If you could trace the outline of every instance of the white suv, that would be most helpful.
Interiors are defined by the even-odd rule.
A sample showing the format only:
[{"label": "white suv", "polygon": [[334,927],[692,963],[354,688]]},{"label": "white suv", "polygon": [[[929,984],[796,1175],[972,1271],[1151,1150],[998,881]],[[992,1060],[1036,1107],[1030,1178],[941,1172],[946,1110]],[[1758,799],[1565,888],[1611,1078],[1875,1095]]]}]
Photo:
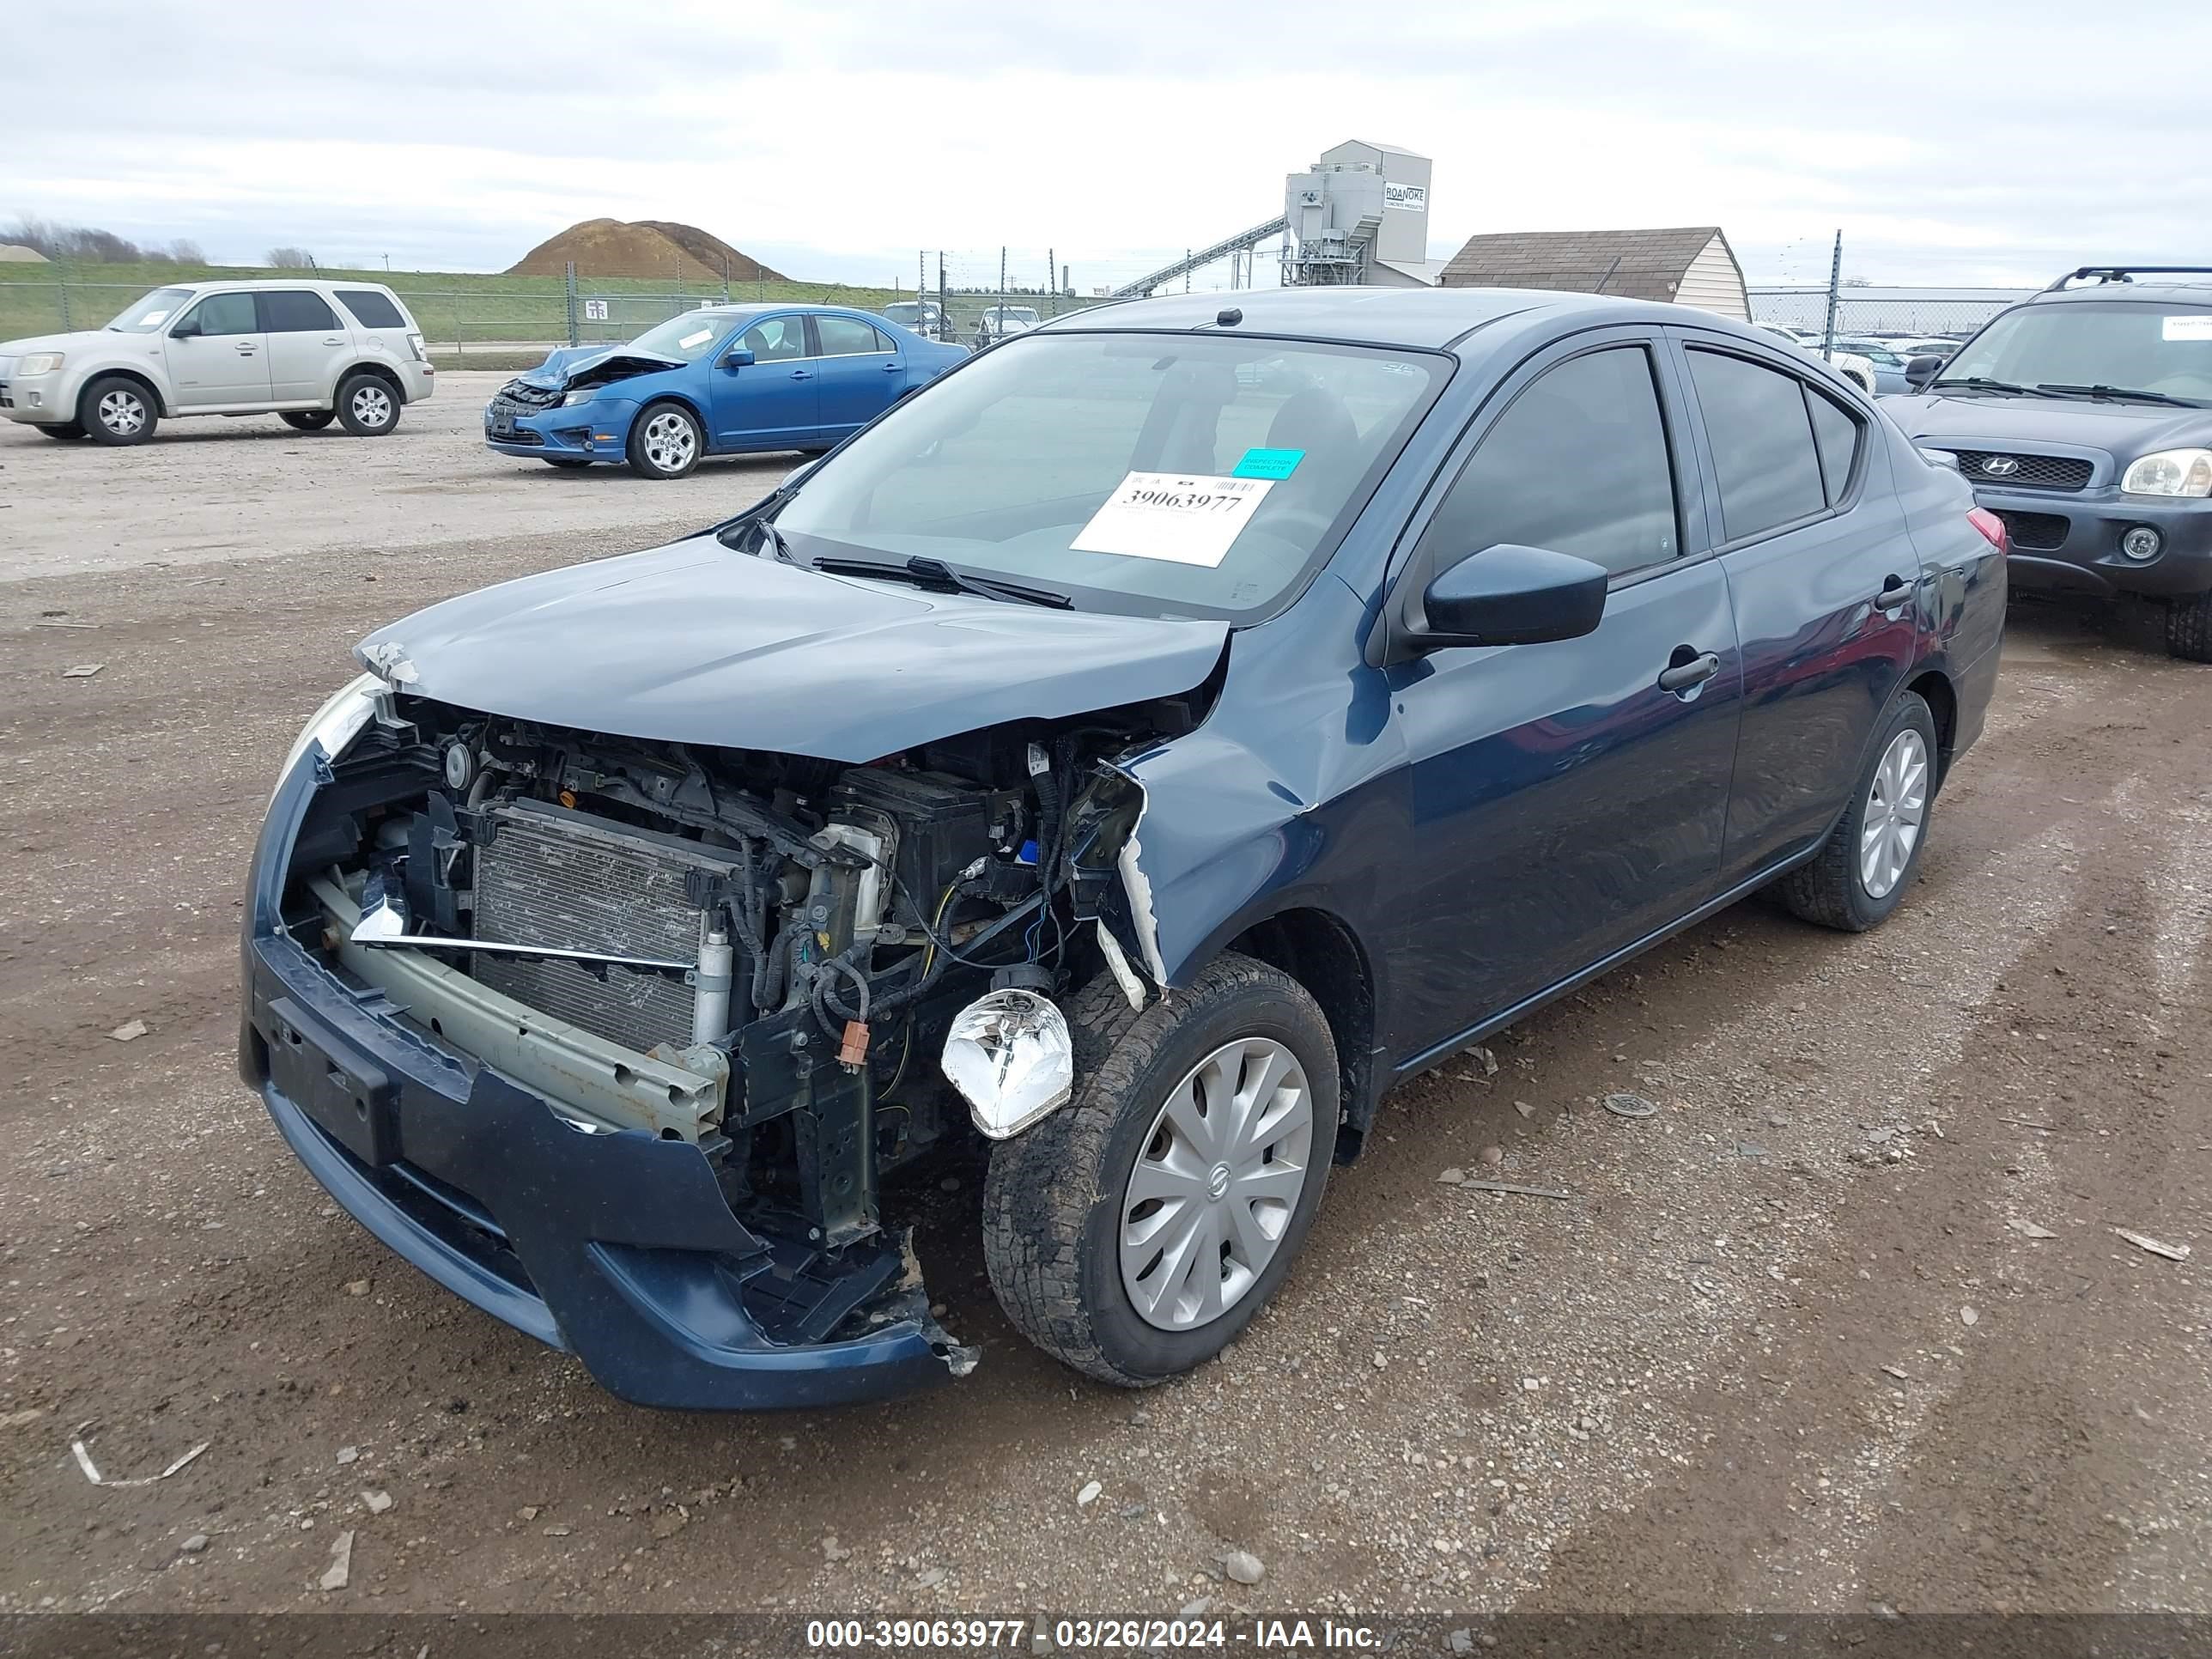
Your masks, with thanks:
[{"label": "white suv", "polygon": [[276,414],[301,430],[319,430],[336,420],[356,436],[380,436],[395,428],[402,405],[431,396],[435,377],[421,332],[397,295],[383,285],[320,280],[185,283],[156,289],[125,309],[104,328],[0,343],[0,414],[58,439],[90,438],[110,446],[137,443],[150,436],[163,416]]}]

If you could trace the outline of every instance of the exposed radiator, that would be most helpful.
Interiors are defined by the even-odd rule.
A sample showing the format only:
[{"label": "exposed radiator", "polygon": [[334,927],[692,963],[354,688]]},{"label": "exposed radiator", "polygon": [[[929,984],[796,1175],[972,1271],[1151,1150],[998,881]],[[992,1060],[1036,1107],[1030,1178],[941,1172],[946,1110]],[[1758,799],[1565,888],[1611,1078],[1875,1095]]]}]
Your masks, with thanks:
[{"label": "exposed radiator", "polygon": [[[521,801],[492,810],[493,834],[477,851],[473,930],[477,939],[686,962],[696,959],[703,912],[685,897],[688,871],[726,877],[739,868],[735,854],[538,802]],[[480,981],[545,1013],[644,1052],[664,1042],[680,1048],[691,1042],[693,991],[678,980],[609,967],[602,978],[572,963],[483,957],[473,967]],[[750,970],[740,964],[740,983]]]}]

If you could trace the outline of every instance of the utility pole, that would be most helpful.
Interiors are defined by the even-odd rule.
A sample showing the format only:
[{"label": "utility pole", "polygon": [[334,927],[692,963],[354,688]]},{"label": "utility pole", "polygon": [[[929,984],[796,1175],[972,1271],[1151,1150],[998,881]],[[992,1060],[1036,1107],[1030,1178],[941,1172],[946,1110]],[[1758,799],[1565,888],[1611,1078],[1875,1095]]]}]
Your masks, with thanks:
[{"label": "utility pole", "polygon": [[1058,310],[1058,292],[1053,279],[1057,268],[1056,252],[1048,246],[1045,289],[1052,295],[1052,306],[1048,314],[1056,316]]}]

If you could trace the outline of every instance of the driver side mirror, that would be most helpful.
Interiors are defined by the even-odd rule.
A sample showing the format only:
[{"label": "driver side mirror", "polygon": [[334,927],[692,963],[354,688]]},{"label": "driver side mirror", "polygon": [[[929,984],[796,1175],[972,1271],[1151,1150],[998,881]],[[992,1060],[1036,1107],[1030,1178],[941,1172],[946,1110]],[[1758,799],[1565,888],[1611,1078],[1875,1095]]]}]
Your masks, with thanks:
[{"label": "driver side mirror", "polygon": [[1913,356],[1906,362],[1904,372],[1908,386],[1915,391],[1920,390],[1941,371],[1946,360],[1932,353]]},{"label": "driver side mirror", "polygon": [[181,320],[170,330],[170,337],[179,339],[200,337],[204,331],[197,318],[187,318]]},{"label": "driver side mirror", "polygon": [[756,360],[756,354],[751,349],[740,346],[732,348],[725,355],[723,361],[725,367],[733,369],[752,365]]},{"label": "driver side mirror", "polygon": [[1583,637],[1597,629],[1607,597],[1608,571],[1589,560],[1544,549],[1508,544],[1495,545],[1455,562],[1432,578],[1421,596],[1419,617],[1408,617],[1412,648],[1422,652],[1447,647],[1527,644]]}]

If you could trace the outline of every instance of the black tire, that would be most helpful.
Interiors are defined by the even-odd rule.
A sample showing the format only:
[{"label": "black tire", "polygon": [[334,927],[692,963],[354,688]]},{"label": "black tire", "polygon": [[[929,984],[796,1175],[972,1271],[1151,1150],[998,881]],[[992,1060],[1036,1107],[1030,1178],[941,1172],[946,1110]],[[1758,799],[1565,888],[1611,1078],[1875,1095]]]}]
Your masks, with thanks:
[{"label": "black tire", "polygon": [[[985,1263],[999,1300],[1017,1328],[1043,1350],[1086,1376],[1123,1387],[1146,1387],[1205,1363],[1243,1331],[1285,1278],[1318,1211],[1333,1154],[1340,1115],[1335,1046],[1322,1012],[1303,988],[1281,970],[1232,952],[1213,962],[1188,990],[1135,1012],[1109,975],[1093,981],[1068,1002],[1077,1080],[1073,1100],[1032,1129],[994,1146],[983,1200]],[[1267,1037],[1286,1048],[1305,1073],[1312,1121],[1304,1182],[1267,1264],[1229,1309],[1209,1322],[1177,1332],[1157,1328],[1139,1316],[1122,1279],[1119,1247],[1123,1194],[1168,1094],[1218,1047],[1241,1037]]]},{"label": "black tire", "polygon": [[39,425],[34,428],[49,438],[65,441],[84,440],[88,434],[84,425],[76,421]]},{"label": "black tire", "polygon": [[695,468],[704,452],[704,434],[696,416],[686,407],[672,400],[649,404],[634,417],[626,447],[627,461],[634,472],[647,479],[665,480],[684,477]]},{"label": "black tire", "polygon": [[580,458],[545,456],[538,458],[550,466],[566,470],[576,470],[588,467],[594,463]]},{"label": "black tire", "polygon": [[2166,640],[2168,654],[2179,659],[2201,664],[2212,662],[2212,592],[2171,599],[2166,605]]},{"label": "black tire", "polygon": [[[1855,783],[1852,801],[1816,855],[1780,879],[1774,890],[1786,908],[1804,921],[1847,932],[1864,932],[1881,923],[1895,909],[1915,879],[1926,842],[1939,781],[1937,738],[1933,715],[1924,699],[1909,691],[1902,696],[1873,746],[1868,764]],[[1900,873],[1879,896],[1869,889],[1859,854],[1877,775],[1891,750],[1907,730],[1917,734],[1926,770],[1922,782],[1921,816],[1915,837]]]},{"label": "black tire", "polygon": [[308,432],[323,430],[330,426],[337,417],[334,410],[281,410],[279,418],[288,425],[298,430]]},{"label": "black tire", "polygon": [[336,401],[336,417],[348,433],[359,438],[388,435],[398,425],[403,404],[402,396],[392,382],[380,374],[358,371],[345,377],[339,384]]},{"label": "black tire", "polygon": [[143,383],[125,375],[110,374],[95,377],[80,394],[77,423],[94,442],[114,447],[134,445],[151,438],[160,422],[158,401]]}]

